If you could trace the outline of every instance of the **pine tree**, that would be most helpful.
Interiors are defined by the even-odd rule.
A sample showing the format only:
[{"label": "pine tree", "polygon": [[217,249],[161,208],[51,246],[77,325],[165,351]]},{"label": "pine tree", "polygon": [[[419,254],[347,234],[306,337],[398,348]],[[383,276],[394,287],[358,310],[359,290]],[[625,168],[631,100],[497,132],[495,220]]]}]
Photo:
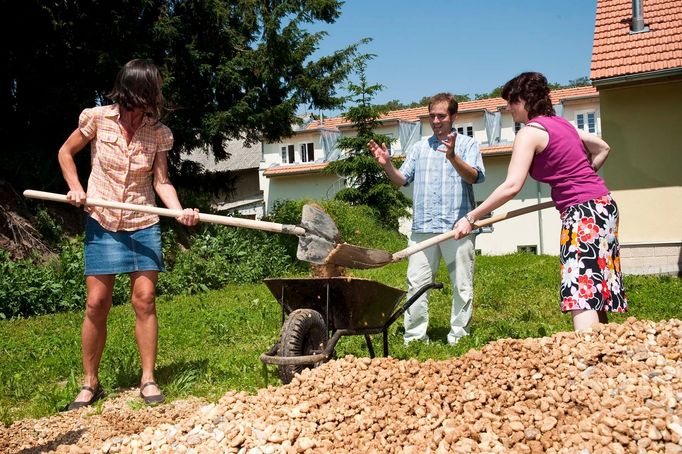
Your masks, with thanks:
[{"label": "pine tree", "polygon": [[399,218],[410,215],[406,208],[410,206],[410,200],[392,184],[381,167],[376,163],[367,146],[370,140],[389,146],[395,140],[385,135],[375,133],[374,129],[382,123],[378,120],[386,109],[372,105],[372,98],[384,87],[378,84],[369,85],[366,78],[366,63],[373,55],[364,55],[356,58],[356,72],[358,76],[358,83],[349,82],[348,86],[349,98],[355,105],[349,108],[343,115],[352,125],[357,134],[353,136],[341,137],[336,144],[345,158],[332,162],[325,171],[346,177],[347,187],[336,193],[335,198],[355,205],[365,205],[374,209],[381,220],[388,227],[397,229]]}]

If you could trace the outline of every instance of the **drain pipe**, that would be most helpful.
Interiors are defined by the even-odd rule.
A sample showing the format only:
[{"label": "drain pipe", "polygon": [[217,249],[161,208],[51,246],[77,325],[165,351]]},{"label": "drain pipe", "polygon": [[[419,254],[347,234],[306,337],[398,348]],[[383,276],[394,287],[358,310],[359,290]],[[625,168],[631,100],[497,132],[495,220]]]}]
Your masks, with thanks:
[{"label": "drain pipe", "polygon": [[[543,255],[544,251],[543,231],[543,227],[542,210],[538,210],[538,214],[539,236],[539,255]],[[538,180],[537,185],[537,200],[538,204],[541,203],[541,184]]]},{"label": "drain pipe", "polygon": [[642,0],[632,0],[632,17],[630,29],[631,34],[639,33],[649,31],[649,27],[645,25],[643,16],[642,7]]}]

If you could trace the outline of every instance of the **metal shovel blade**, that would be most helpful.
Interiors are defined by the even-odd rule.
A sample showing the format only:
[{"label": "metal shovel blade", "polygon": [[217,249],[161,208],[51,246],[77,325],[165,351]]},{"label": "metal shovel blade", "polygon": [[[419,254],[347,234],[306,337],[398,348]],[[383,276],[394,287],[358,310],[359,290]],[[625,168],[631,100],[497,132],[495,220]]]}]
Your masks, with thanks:
[{"label": "metal shovel blade", "polygon": [[[397,262],[407,257],[443,241],[450,239],[454,236],[454,231],[448,231],[411,246],[395,253],[391,253],[387,251],[375,249],[370,249],[347,244],[338,244],[331,252],[326,261],[328,263],[351,268],[365,269],[381,267],[391,263]],[[479,228],[507,219],[544,209],[549,208],[554,206],[554,202],[550,201],[515,210],[478,221],[473,225],[474,229]]]},{"label": "metal shovel blade", "polygon": [[350,268],[362,269],[377,268],[393,262],[393,256],[390,252],[382,250],[365,248],[346,243],[342,243],[336,245],[327,258],[325,263],[329,263]]},{"label": "metal shovel blade", "polygon": [[301,227],[306,231],[305,235],[299,236],[299,241],[297,251],[297,259],[321,265],[327,263],[327,258],[332,252],[340,241],[340,233],[332,218],[317,205],[307,204],[303,206],[302,215]]}]

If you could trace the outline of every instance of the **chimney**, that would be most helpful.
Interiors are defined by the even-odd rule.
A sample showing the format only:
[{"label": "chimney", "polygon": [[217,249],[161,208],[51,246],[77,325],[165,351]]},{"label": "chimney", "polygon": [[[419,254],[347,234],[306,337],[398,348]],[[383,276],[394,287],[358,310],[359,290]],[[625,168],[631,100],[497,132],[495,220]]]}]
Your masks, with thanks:
[{"label": "chimney", "polygon": [[632,18],[630,28],[630,33],[633,34],[638,33],[645,32],[649,31],[649,27],[645,25],[643,16],[642,7],[642,0],[632,0]]}]

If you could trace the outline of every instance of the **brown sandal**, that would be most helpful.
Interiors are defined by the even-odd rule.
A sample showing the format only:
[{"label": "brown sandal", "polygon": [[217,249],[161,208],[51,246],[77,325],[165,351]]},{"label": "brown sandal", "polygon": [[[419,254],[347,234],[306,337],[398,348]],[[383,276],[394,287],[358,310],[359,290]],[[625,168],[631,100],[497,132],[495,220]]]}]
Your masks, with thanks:
[{"label": "brown sandal", "polygon": [[86,401],[78,401],[74,400],[68,405],[67,410],[72,410],[92,405],[93,404],[100,399],[105,396],[105,392],[101,385],[98,383],[97,387],[93,388],[87,385],[83,385],[80,390],[85,390],[89,391],[93,394],[90,399]]},{"label": "brown sandal", "polygon": [[158,387],[155,381],[150,381],[143,384],[140,388],[140,397],[143,399],[144,403],[150,405],[163,403],[166,400],[162,392],[159,392],[159,394],[153,395],[149,395],[145,396],[142,392],[147,386],[154,385]]}]

